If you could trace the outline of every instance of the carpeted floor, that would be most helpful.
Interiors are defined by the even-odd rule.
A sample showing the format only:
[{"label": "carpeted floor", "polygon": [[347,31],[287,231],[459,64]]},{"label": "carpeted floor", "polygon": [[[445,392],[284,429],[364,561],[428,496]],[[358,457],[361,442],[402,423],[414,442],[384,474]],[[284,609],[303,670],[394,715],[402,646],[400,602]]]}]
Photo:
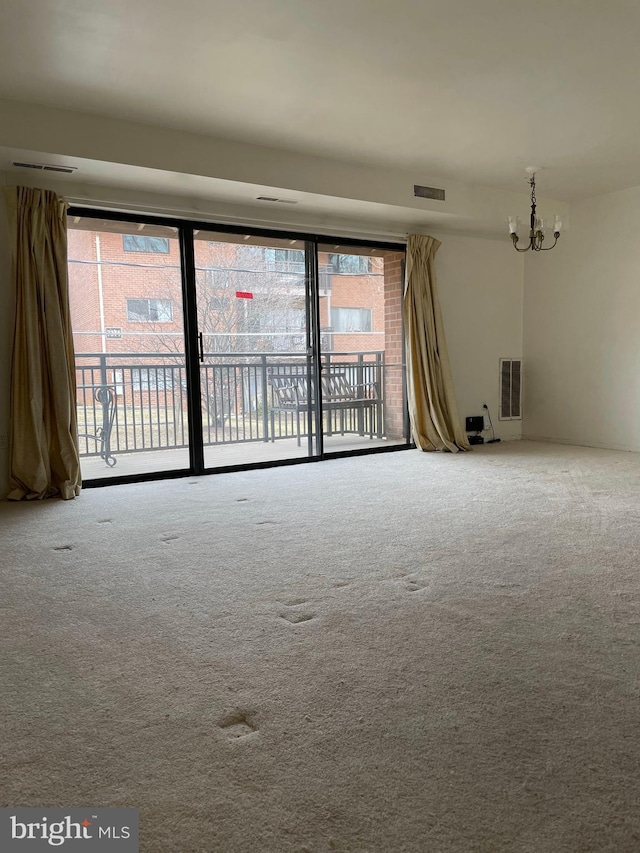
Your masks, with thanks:
[{"label": "carpeted floor", "polygon": [[2,672],[2,805],[133,806],[141,809],[141,850],[145,853],[269,853],[353,851],[360,853],[549,853],[640,850],[640,455],[515,441],[452,456],[413,451],[275,469],[83,491],[78,501],[0,505]]}]

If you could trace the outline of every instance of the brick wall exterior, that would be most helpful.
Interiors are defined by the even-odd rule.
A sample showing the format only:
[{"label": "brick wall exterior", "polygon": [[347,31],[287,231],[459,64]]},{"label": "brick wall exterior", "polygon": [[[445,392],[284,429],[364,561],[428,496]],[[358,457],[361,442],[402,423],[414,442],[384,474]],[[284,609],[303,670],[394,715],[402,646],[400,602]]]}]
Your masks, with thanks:
[{"label": "brick wall exterior", "polygon": [[68,240],[68,258],[90,262],[88,263],[69,263],[70,308],[72,327],[74,334],[74,345],[77,352],[99,352],[102,347],[100,334],[85,334],[100,331],[100,318],[97,267],[94,262],[96,258],[94,233],[82,231],[69,231]]},{"label": "brick wall exterior", "polygon": [[384,258],[384,312],[385,334],[385,356],[386,362],[384,395],[385,393],[385,433],[389,439],[401,439],[405,436],[403,395],[404,359],[402,313],[404,262],[404,253],[387,252]]},{"label": "brick wall exterior", "polygon": [[[74,261],[96,261],[99,244],[104,323],[106,328],[120,329],[123,337],[106,340],[106,352],[184,352],[179,245],[174,235],[168,232],[169,254],[124,251],[122,234],[104,232],[100,233],[69,229],[69,280],[75,352],[102,352],[101,338],[87,335],[82,332],[100,330],[98,286],[98,266]],[[172,306],[172,321],[148,323],[129,321],[127,314],[127,298],[168,299]]]}]

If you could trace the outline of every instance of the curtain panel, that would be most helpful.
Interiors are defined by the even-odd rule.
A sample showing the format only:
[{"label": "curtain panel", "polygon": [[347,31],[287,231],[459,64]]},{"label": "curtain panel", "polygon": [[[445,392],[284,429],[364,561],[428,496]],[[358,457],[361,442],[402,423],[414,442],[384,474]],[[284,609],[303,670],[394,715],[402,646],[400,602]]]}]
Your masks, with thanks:
[{"label": "curtain panel", "polygon": [[68,294],[66,204],[52,192],[23,187],[5,189],[12,247],[12,273],[16,304],[11,373],[10,444],[10,500],[40,499],[56,495],[68,500],[79,494],[81,486],[78,447],[74,356]]},{"label": "curtain panel", "polygon": [[407,390],[412,436],[417,446],[424,451],[442,450],[454,452],[471,449],[459,420],[452,380],[440,307],[434,265],[435,255],[441,244],[438,240],[424,235],[409,235],[407,247],[406,282],[403,308],[407,353]]}]

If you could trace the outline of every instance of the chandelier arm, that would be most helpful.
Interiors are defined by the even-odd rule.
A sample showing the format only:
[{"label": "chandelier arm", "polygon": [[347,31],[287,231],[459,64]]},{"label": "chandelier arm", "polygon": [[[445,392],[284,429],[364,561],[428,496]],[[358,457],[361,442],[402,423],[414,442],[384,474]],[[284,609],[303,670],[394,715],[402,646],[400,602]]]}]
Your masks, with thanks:
[{"label": "chandelier arm", "polygon": [[[532,247],[532,241],[530,238],[528,245],[525,247],[519,248],[517,244],[518,243],[518,239],[514,240],[513,241],[513,246],[516,250],[516,251],[521,253],[524,252],[529,251]],[[514,235],[512,236],[516,236],[518,235]]]},{"label": "chandelier arm", "polygon": [[540,250],[543,251],[548,251],[554,248],[558,241],[559,235],[559,233],[554,233],[555,241],[554,239],[554,244],[545,248],[541,248]]}]

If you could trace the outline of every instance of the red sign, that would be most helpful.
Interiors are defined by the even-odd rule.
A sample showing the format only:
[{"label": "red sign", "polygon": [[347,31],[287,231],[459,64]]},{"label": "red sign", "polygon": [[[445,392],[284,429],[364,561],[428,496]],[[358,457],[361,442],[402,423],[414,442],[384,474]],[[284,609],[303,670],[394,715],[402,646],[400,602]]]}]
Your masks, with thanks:
[{"label": "red sign", "polygon": [[249,299],[253,299],[253,293],[249,292],[237,291],[236,292],[235,294],[237,298]]}]

